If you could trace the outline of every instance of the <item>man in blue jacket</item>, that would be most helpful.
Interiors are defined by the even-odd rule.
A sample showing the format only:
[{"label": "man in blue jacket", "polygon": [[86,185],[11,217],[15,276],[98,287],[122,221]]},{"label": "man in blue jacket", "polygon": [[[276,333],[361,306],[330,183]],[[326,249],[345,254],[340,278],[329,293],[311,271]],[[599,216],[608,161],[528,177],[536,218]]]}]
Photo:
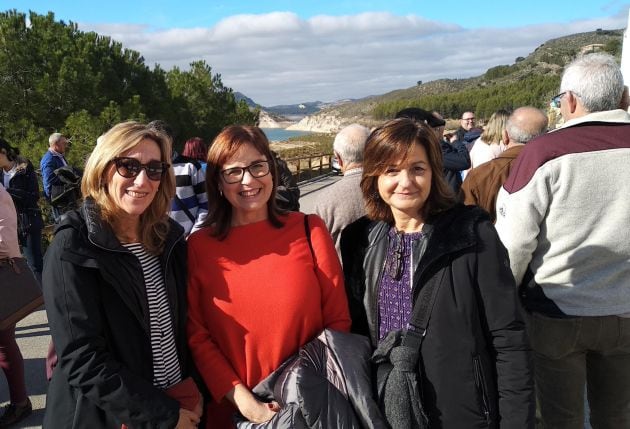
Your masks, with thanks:
[{"label": "man in blue jacket", "polygon": [[[49,136],[49,148],[40,161],[40,168],[43,180],[43,192],[46,199],[51,203],[55,195],[55,187],[62,187],[65,185],[55,173],[56,169],[69,165],[64,156],[69,143],[68,139],[60,133],[56,132]],[[56,223],[63,212],[62,208],[53,204],[53,217]]]}]

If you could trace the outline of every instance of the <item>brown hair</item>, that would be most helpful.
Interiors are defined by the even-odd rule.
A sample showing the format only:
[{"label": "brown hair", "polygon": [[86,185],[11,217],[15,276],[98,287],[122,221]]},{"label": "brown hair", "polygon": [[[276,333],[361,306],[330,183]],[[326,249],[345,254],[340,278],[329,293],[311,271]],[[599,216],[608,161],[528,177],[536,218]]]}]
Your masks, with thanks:
[{"label": "brown hair", "polygon": [[208,152],[206,175],[206,187],[208,199],[208,214],[203,226],[211,226],[211,234],[221,240],[227,236],[230,229],[232,217],[232,204],[220,193],[221,170],[228,159],[234,155],[243,145],[250,144],[269,161],[273,182],[272,193],[267,203],[268,211],[268,220],[275,227],[279,228],[283,225],[278,216],[283,213],[276,204],[276,195],[278,183],[278,177],[276,169],[276,165],[269,146],[269,141],[261,129],[255,126],[232,125],[224,128],[214,140]]},{"label": "brown hair", "polygon": [[[106,185],[106,176],[113,166],[112,160],[135,147],[145,139],[150,139],[156,142],[160,150],[162,162],[171,164],[171,141],[169,137],[143,124],[136,122],[124,122],[116,125],[103,135],[100,143],[94,148],[87,161],[81,183],[81,190],[84,198],[88,197],[93,198],[100,210],[101,218],[113,227],[118,208],[109,196]],[[162,177],[156,195],[147,209],[140,216],[140,238],[147,251],[153,254],[159,254],[163,249],[169,228],[168,213],[170,209],[171,201],[175,193],[175,180],[173,169],[169,168],[168,172]]]},{"label": "brown hair", "polygon": [[391,209],[381,198],[378,191],[378,177],[384,173],[388,167],[401,161],[405,161],[416,144],[422,146],[426,151],[432,173],[431,188],[428,198],[420,214],[426,219],[453,206],[455,202],[452,192],[443,176],[442,155],[440,144],[435,132],[428,125],[405,118],[390,120],[374,130],[367,140],[363,164],[363,173],[361,184],[368,217],[373,220],[379,220],[391,223],[395,222]]},{"label": "brown hair", "polygon": [[187,140],[185,143],[182,155],[193,159],[205,162],[207,157],[207,148],[203,141],[200,137],[194,137]]}]

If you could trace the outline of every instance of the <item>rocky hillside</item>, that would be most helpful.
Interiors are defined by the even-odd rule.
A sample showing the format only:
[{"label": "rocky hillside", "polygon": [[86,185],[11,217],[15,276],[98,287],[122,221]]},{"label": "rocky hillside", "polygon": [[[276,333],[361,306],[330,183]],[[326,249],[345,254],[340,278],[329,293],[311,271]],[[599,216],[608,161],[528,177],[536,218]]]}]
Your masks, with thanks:
[{"label": "rocky hillside", "polygon": [[578,55],[595,51],[604,50],[620,56],[623,34],[623,30],[599,30],[592,32],[575,34],[547,41],[538,47],[526,57],[517,57],[512,65],[500,65],[490,68],[482,75],[466,79],[442,79],[425,83],[409,88],[397,90],[381,95],[344,103],[325,108],[318,113],[305,118],[291,128],[301,130],[334,132],[346,125],[355,122],[361,123],[367,126],[373,126],[383,121],[374,118],[374,112],[377,106],[392,102],[417,100],[423,97],[459,93],[497,86],[498,87],[511,85],[534,76],[560,76],[565,65]]},{"label": "rocky hillside", "polygon": [[260,110],[259,117],[259,127],[264,128],[286,128],[295,123],[288,120],[284,117],[269,112],[265,110]]}]

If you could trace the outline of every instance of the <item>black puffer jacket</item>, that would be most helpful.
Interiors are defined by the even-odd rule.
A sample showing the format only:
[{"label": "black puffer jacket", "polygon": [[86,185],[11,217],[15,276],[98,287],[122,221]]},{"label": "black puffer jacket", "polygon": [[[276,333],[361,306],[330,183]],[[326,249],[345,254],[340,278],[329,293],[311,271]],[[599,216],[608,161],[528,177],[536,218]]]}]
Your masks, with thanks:
[{"label": "black puffer jacket", "polygon": [[[516,289],[509,265],[507,254],[486,214],[481,209],[459,205],[429,222],[431,233],[426,248],[413,274],[421,286],[445,266],[447,271],[437,297],[421,352],[423,371],[423,400],[432,428],[533,428],[534,402],[530,349],[517,301]],[[342,234],[341,247],[348,297],[354,332],[370,336],[374,348],[378,341],[378,289],[387,251],[389,225],[362,218],[349,226]],[[418,295],[417,287],[413,292],[414,300]]]},{"label": "black puffer jacket", "polygon": [[[88,199],[80,210],[68,212],[58,227],[56,235],[46,254],[43,279],[44,297],[52,336],[59,359],[48,388],[44,427],[53,429],[62,428],[105,428],[120,429],[122,422],[133,428],[174,428],[179,417],[179,404],[153,385],[153,371],[149,313],[141,265],[136,257],[119,243],[110,227],[102,221],[92,200]],[[169,301],[179,361],[184,378],[188,375],[185,329],[186,311],[186,247],[182,228],[171,220],[170,227],[164,250],[160,258]]]}]

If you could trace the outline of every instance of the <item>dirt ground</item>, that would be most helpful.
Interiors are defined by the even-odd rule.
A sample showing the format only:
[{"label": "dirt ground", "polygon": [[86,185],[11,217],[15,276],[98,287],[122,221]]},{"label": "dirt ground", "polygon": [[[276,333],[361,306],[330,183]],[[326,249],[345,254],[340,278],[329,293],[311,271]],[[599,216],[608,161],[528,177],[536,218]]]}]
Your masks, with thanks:
[{"label": "dirt ground", "polygon": [[301,147],[316,146],[318,143],[302,141],[283,141],[279,142],[275,141],[270,143],[271,150],[277,151],[287,149],[291,149]]}]

